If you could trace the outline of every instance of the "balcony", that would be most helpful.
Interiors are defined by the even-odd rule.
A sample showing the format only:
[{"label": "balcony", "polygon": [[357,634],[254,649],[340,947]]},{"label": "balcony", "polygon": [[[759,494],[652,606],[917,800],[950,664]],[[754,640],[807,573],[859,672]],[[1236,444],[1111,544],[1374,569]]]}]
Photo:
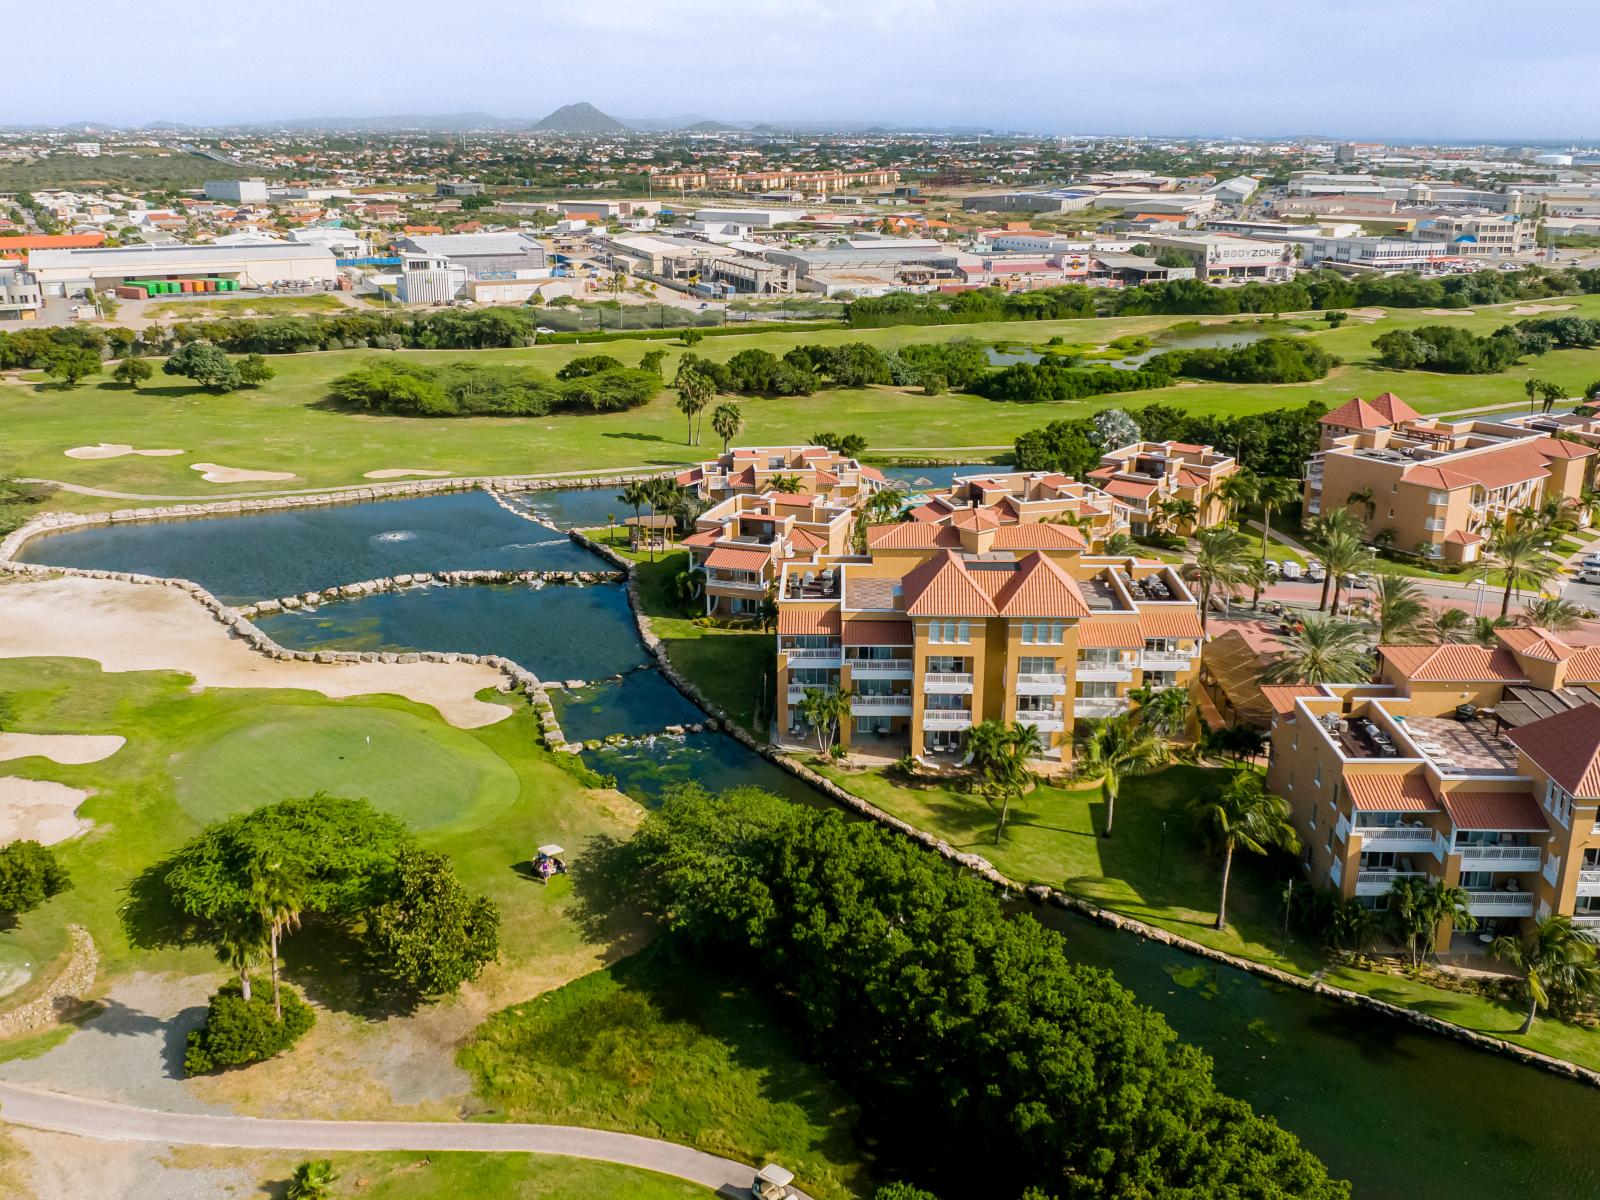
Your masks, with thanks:
[{"label": "balcony", "polygon": [[[1081,680],[1089,682],[1131,682],[1134,664],[1131,659],[1112,662],[1079,659],[1075,676]],[[1021,675],[1019,679],[1018,693],[1031,694],[1022,686],[1025,681],[1032,679],[1060,679],[1060,676]]]},{"label": "balcony", "polygon": [[870,696],[856,695],[851,702],[851,713],[863,715],[910,715],[912,711],[912,697],[908,695]]},{"label": "balcony", "polygon": [[1468,890],[1468,910],[1474,917],[1531,917],[1534,912],[1534,893],[1526,892]]},{"label": "balcony", "polygon": [[1127,711],[1128,703],[1124,697],[1074,697],[1073,713],[1075,717],[1094,719],[1108,717]]},{"label": "balcony", "polygon": [[1407,878],[1424,878],[1427,872],[1390,870],[1360,870],[1357,876],[1356,895],[1361,896],[1373,896],[1387,893],[1396,879]]},{"label": "balcony", "polygon": [[791,664],[803,664],[811,666],[840,667],[843,662],[842,647],[809,648],[793,648],[781,650]]},{"label": "balcony", "polygon": [[922,723],[924,730],[958,730],[970,728],[973,724],[971,711],[964,709],[925,709]]},{"label": "balcony", "polygon": [[787,692],[787,702],[790,707],[795,707],[802,703],[807,690],[819,690],[830,694],[838,690],[835,686],[817,687],[813,685],[806,686],[791,686]]},{"label": "balcony", "polygon": [[744,595],[760,596],[765,594],[766,586],[764,582],[745,579],[724,578],[708,573],[706,580],[708,590],[719,593],[728,592]]},{"label": "balcony", "polygon": [[1041,733],[1062,732],[1065,727],[1064,713],[1059,709],[1033,711],[1019,710],[1015,715],[1015,723],[1034,726]]},{"label": "balcony", "polygon": [[1354,827],[1352,832],[1361,838],[1361,849],[1366,851],[1427,852],[1442,861],[1443,842],[1432,829],[1406,826],[1358,826]]},{"label": "balcony", "polygon": [[969,673],[935,673],[924,673],[923,687],[926,693],[971,695],[973,689],[973,675]]},{"label": "balcony", "polygon": [[1572,921],[1574,926],[1586,929],[1600,929],[1600,913],[1578,913],[1573,916]]},{"label": "balcony", "polygon": [[[1043,695],[1048,696],[1065,695],[1066,677],[1063,673],[1022,673],[1017,676],[1016,691],[1018,695]],[[1079,677],[1089,679],[1111,679],[1115,678],[1130,679],[1132,674],[1125,674],[1120,676],[1108,675],[1103,676],[1087,675],[1080,669]]]},{"label": "balcony", "polygon": [[[1600,896],[1600,866],[1590,867],[1586,866],[1580,869],[1576,892],[1580,896]],[[1596,919],[1600,919],[1599,913]]]},{"label": "balcony", "polygon": [[913,664],[910,659],[898,660],[880,660],[846,659],[844,664],[851,669],[853,679],[859,680],[876,679],[910,679],[913,675]]},{"label": "balcony", "polygon": [[1189,654],[1182,652],[1168,652],[1144,651],[1141,656],[1141,667],[1147,671],[1185,671],[1191,668],[1193,661]]},{"label": "balcony", "polygon": [[1461,856],[1461,870],[1513,871],[1533,871],[1538,869],[1541,861],[1541,852],[1538,847],[1528,846],[1458,845],[1451,850]]}]

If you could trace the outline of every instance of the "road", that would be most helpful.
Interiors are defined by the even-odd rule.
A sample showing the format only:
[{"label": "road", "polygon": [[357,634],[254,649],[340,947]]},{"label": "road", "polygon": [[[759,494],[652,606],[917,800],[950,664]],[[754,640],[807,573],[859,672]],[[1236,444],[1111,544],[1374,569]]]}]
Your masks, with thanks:
[{"label": "road", "polygon": [[286,1120],[172,1113],[77,1097],[0,1082],[0,1120],[21,1126],[109,1141],[281,1150],[310,1153],[390,1151],[444,1152],[448,1151],[537,1153],[620,1164],[682,1179],[728,1196],[746,1197],[755,1172],[750,1166],[672,1143],[616,1132],[562,1126],[523,1124]]}]

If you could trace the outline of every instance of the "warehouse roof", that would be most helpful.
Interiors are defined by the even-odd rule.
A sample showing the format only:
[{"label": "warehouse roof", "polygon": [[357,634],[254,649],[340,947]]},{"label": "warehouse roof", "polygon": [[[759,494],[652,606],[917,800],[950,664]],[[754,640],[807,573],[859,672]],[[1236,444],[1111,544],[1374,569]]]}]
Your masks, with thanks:
[{"label": "warehouse roof", "polygon": [[403,239],[421,253],[446,257],[484,255],[511,255],[533,253],[543,254],[543,245],[536,240],[521,233],[508,232],[504,233],[450,234],[413,236]]},{"label": "warehouse roof", "polygon": [[125,269],[134,273],[159,271],[163,262],[179,263],[182,269],[190,269],[196,264],[223,263],[256,260],[326,258],[331,272],[334,256],[325,246],[291,243],[269,243],[225,246],[175,244],[32,251],[28,259],[30,269],[73,268],[87,269],[104,268]]}]

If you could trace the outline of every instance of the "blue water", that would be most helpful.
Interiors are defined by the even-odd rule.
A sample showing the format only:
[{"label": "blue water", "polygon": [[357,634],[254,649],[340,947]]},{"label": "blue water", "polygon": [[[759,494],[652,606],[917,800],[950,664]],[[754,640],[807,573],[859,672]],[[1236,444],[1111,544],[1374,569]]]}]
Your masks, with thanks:
[{"label": "blue water", "polygon": [[571,741],[601,739],[612,733],[630,734],[656,732],[675,725],[685,726],[703,722],[706,715],[665,678],[658,669],[634,670],[616,679],[606,679],[576,691],[550,690],[549,695],[562,729]]},{"label": "blue water", "polygon": [[562,528],[594,528],[605,526],[612,517],[618,522],[633,515],[633,508],[620,502],[617,488],[566,488],[517,494],[514,499]]},{"label": "blue water", "polygon": [[1009,466],[985,462],[953,465],[908,467],[883,467],[879,468],[897,489],[914,492],[927,492],[947,489],[956,476],[1010,470]]},{"label": "blue water", "polygon": [[679,738],[660,738],[651,744],[637,744],[583,753],[582,758],[595,770],[616,776],[618,788],[645,805],[655,806],[665,791],[678,784],[694,782],[713,792],[735,787],[754,787],[810,805],[826,806],[831,803],[793,775],[772,764],[727,735],[702,733]]},{"label": "blue water", "polygon": [[29,540],[20,557],[26,561],[59,566],[86,566],[183,578],[198,582],[229,604],[279,597],[367,579],[432,570],[473,569],[593,570],[609,566],[563,535],[503,510],[486,494],[476,491],[257,514],[97,527]]}]

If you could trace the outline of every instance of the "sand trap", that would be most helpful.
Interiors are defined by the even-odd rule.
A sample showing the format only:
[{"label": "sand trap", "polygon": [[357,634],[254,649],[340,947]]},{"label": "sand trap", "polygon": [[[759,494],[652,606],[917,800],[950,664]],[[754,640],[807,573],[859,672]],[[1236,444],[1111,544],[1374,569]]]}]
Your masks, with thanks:
[{"label": "sand trap", "polygon": [[95,659],[109,672],[167,669],[194,675],[198,687],[301,688],[336,697],[392,693],[435,707],[447,721],[465,729],[496,723],[511,713],[507,706],[476,700],[478,690],[499,687],[505,677],[486,665],[429,663],[401,664],[366,663],[324,664],[269,659],[236,639],[187,593],[175,588],[69,576],[45,580],[21,580],[0,584],[0,658],[55,656]]},{"label": "sand trap", "polygon": [[449,476],[452,472],[443,470],[409,469],[395,468],[371,471],[364,474],[364,478],[375,480],[395,479],[412,476],[435,477]]},{"label": "sand trap", "polygon": [[113,755],[125,745],[125,738],[114,735],[95,735],[0,733],[0,761],[31,757],[43,757],[62,765],[79,765],[100,761]]},{"label": "sand trap", "polygon": [[229,467],[210,463],[191,463],[191,470],[201,471],[203,480],[213,483],[226,483],[271,482],[288,480],[296,478],[295,474],[284,472],[256,471]]},{"label": "sand trap", "polygon": [[167,457],[180,455],[185,452],[181,449],[137,449],[128,444],[112,443],[102,443],[92,446],[79,446],[64,451],[65,456],[76,459],[89,460],[111,459],[130,455],[148,457]]},{"label": "sand trap", "polygon": [[1375,307],[1367,307],[1349,310],[1350,314],[1354,316],[1370,319],[1380,319],[1386,316],[1386,310]]},{"label": "sand trap", "polygon": [[77,817],[77,808],[88,798],[89,792],[57,783],[0,776],[0,844],[22,839],[36,840],[42,844],[51,845],[87,832],[93,827],[91,822]]},{"label": "sand trap", "polygon": [[1437,316],[1475,316],[1475,310],[1467,309],[1425,308],[1420,310],[1423,314]]},{"label": "sand trap", "polygon": [[1577,306],[1573,304],[1525,304],[1511,308],[1511,315],[1522,316],[1534,315],[1542,313],[1565,311],[1570,310]]}]

